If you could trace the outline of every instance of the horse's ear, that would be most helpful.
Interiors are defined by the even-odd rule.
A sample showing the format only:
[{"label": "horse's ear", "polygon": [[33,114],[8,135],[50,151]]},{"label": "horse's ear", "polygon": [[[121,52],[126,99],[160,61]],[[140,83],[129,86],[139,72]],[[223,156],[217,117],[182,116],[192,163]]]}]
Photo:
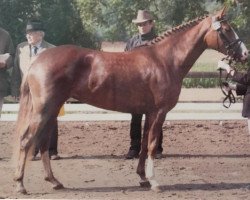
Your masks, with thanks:
[{"label": "horse's ear", "polygon": [[219,10],[215,16],[216,21],[217,20],[221,20],[223,17],[224,16],[225,16],[226,11],[227,7],[225,6],[220,10]]},{"label": "horse's ear", "polygon": [[217,17],[220,19],[223,18],[224,15],[226,15],[226,11],[227,7],[225,5],[218,13]]}]

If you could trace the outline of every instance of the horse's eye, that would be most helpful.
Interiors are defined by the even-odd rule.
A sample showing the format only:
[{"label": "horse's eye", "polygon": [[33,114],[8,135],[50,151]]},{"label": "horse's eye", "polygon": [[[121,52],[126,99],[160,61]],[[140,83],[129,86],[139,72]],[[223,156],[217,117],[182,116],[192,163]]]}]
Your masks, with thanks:
[{"label": "horse's eye", "polygon": [[232,30],[229,28],[225,28],[225,30],[224,28],[225,32],[230,32]]}]

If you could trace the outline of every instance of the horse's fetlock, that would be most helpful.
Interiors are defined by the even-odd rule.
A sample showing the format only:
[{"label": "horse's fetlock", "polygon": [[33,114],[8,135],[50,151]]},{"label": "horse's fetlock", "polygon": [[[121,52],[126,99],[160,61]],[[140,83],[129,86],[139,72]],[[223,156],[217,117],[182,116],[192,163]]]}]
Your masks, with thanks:
[{"label": "horse's fetlock", "polygon": [[52,182],[56,179],[52,176],[54,175],[50,176],[46,176],[45,175],[44,180],[50,182]]},{"label": "horse's fetlock", "polygon": [[13,180],[18,182],[22,181],[22,177],[14,177]]},{"label": "horse's fetlock", "polygon": [[20,144],[20,149],[23,150],[27,147],[28,141],[26,138],[24,140],[23,138]]}]

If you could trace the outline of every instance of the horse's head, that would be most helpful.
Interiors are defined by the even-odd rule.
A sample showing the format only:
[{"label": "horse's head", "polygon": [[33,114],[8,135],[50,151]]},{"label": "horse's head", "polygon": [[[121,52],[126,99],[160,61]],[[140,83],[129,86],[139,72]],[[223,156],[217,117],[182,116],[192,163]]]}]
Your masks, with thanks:
[{"label": "horse's head", "polygon": [[219,11],[216,15],[211,18],[211,24],[210,28],[205,37],[205,41],[208,47],[219,51],[224,54],[228,55],[233,59],[237,61],[246,61],[246,60],[248,56],[248,51],[245,45],[240,39],[228,22],[225,15],[225,6],[223,9]]}]

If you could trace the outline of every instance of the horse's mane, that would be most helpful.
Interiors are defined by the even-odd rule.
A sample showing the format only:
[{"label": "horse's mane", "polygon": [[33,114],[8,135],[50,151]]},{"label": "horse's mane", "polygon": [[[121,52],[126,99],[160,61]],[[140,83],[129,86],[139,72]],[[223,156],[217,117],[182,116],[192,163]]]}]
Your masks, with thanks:
[{"label": "horse's mane", "polygon": [[145,46],[149,46],[159,42],[173,34],[187,29],[188,28],[190,28],[198,24],[200,24],[198,23],[209,16],[210,15],[206,15],[199,17],[193,20],[191,20],[187,22],[186,23],[173,28],[170,30],[168,30],[164,32],[163,33],[152,40],[147,42],[145,45]]}]

